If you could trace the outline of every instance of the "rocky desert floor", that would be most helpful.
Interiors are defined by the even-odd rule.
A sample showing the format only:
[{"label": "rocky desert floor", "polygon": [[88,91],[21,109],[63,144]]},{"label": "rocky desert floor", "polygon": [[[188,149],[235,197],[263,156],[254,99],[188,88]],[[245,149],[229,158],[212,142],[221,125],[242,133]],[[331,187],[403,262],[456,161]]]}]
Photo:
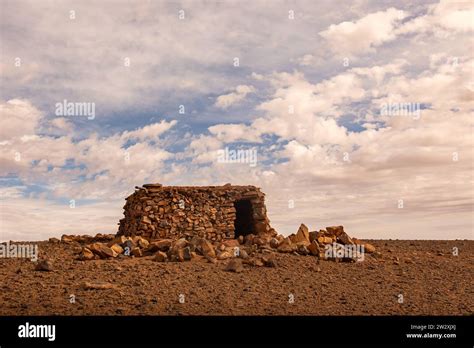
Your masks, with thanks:
[{"label": "rocky desert floor", "polygon": [[[376,258],[368,254],[364,261],[353,263],[323,261],[311,256],[299,256],[291,254],[276,254],[277,267],[258,267],[245,265],[242,273],[225,272],[226,260],[211,264],[205,260],[176,263],[152,262],[151,257],[82,261],[76,260],[77,247],[62,243],[38,242],[41,258],[49,258],[53,264],[52,272],[35,271],[35,262],[23,259],[0,258],[0,315],[244,315],[474,315],[474,241],[393,241],[369,240],[382,255]],[[453,248],[457,248],[458,256],[453,255]]]}]

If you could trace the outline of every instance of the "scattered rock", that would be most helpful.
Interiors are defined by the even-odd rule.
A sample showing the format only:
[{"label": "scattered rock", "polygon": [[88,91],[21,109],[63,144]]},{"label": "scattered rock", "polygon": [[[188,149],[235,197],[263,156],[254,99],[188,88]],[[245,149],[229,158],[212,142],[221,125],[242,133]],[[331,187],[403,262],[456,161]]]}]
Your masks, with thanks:
[{"label": "scattered rock", "polygon": [[247,250],[241,249],[240,248],[239,256],[240,258],[245,260],[249,258],[249,256],[247,252],[245,251]]},{"label": "scattered rock", "polygon": [[232,252],[228,251],[222,251],[217,257],[218,260],[223,260],[228,259],[234,257],[234,254]]},{"label": "scattered rock", "polygon": [[191,261],[192,257],[192,253],[190,247],[187,247],[183,248],[183,255],[184,261]]},{"label": "scattered rock", "polygon": [[153,259],[153,261],[162,262],[166,262],[168,259],[166,252],[158,251]]},{"label": "scattered rock", "polygon": [[261,259],[263,263],[266,267],[277,267],[277,263],[274,257],[263,256]]},{"label": "scattered rock", "polygon": [[331,227],[326,227],[326,230],[328,234],[333,235],[337,237],[342,233],[344,232],[343,226],[329,226]]},{"label": "scattered rock", "polygon": [[305,256],[309,254],[310,253],[307,247],[303,244],[299,244],[297,247],[297,250],[298,254]]},{"label": "scattered rock", "polygon": [[205,239],[201,239],[199,245],[203,256],[207,258],[216,258],[216,256],[215,251],[213,246],[210,242]]},{"label": "scattered rock", "polygon": [[271,248],[277,249],[280,244],[280,241],[276,238],[272,238],[270,241],[270,247],[273,247]]},{"label": "scattered rock", "polygon": [[53,265],[51,261],[52,260],[46,259],[44,260],[42,260],[38,261],[35,267],[35,270],[38,271],[46,271],[48,272],[53,271]]},{"label": "scattered rock", "polygon": [[241,243],[239,243],[239,241],[235,239],[228,239],[230,240],[226,240],[221,243],[227,247],[239,247]]},{"label": "scattered rock", "polygon": [[364,246],[364,250],[365,252],[371,254],[369,253],[374,253],[376,249],[375,248],[373,245],[368,243],[364,243],[363,246]]},{"label": "scattered rock", "polygon": [[290,253],[296,250],[297,246],[291,242],[292,241],[288,238],[286,238],[279,246],[277,249],[279,252],[286,253]]},{"label": "scattered rock", "polygon": [[320,248],[319,245],[316,240],[313,240],[309,246],[306,248],[308,249],[310,254],[314,256],[319,256],[320,252]]},{"label": "scattered rock", "polygon": [[118,254],[122,254],[124,250],[119,244],[113,244],[110,248]]},{"label": "scattered rock", "polygon": [[165,252],[169,250],[171,246],[173,241],[170,239],[161,239],[163,240],[154,241],[150,243],[148,247],[148,251],[153,252],[160,250],[158,251],[165,251]]},{"label": "scattered rock", "polygon": [[131,251],[131,255],[135,256],[136,257],[142,257],[143,255],[142,250],[138,247],[134,247]]},{"label": "scattered rock", "polygon": [[90,260],[94,259],[94,253],[89,249],[85,247],[81,250],[80,259],[85,260]]},{"label": "scattered rock", "polygon": [[235,258],[230,260],[225,269],[227,271],[239,273],[243,271],[244,270],[242,262],[242,260],[237,258]]},{"label": "scattered rock", "polygon": [[82,284],[82,288],[86,290],[100,290],[111,289],[115,288],[115,285],[111,284],[113,283],[95,281],[89,282],[90,281],[86,281]]},{"label": "scattered rock", "polygon": [[351,238],[344,232],[339,232],[341,233],[337,236],[337,240],[341,243],[345,245],[351,245],[355,244]]}]

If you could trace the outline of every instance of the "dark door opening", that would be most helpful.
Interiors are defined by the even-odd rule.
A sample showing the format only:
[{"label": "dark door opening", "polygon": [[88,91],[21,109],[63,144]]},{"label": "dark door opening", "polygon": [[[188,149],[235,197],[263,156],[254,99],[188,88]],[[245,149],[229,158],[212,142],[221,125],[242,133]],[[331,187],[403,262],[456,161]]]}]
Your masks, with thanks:
[{"label": "dark door opening", "polygon": [[254,222],[252,205],[250,200],[241,200],[233,202],[236,210],[236,218],[234,222],[235,234],[235,239],[242,235],[244,236],[255,232],[255,222]]}]

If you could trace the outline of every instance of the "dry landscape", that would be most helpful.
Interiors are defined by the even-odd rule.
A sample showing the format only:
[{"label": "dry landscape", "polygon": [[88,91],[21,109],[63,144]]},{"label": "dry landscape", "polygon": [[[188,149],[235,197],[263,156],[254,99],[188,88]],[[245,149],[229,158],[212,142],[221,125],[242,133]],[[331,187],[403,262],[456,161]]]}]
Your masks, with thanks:
[{"label": "dry landscape", "polygon": [[[369,241],[378,251],[365,256],[364,262],[338,262],[320,259],[312,255],[303,256],[296,251],[282,253],[266,248],[258,248],[239,264],[235,272],[228,270],[228,264],[239,258],[208,259],[195,253],[189,262],[157,262],[156,254],[140,257],[120,255],[116,257],[83,259],[84,244],[64,236],[63,241],[55,239],[38,243],[40,259],[49,261],[35,263],[29,260],[14,258],[0,258],[0,315],[393,315],[474,315],[474,287],[472,281],[474,266],[474,241],[437,241],[375,240]],[[459,250],[458,256],[453,255],[453,250]]]}]

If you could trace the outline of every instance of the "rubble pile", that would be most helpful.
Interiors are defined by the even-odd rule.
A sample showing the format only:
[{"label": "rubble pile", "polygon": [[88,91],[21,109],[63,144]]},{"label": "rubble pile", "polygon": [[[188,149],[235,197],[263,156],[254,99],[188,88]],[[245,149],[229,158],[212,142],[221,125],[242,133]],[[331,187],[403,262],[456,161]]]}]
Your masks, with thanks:
[{"label": "rubble pile", "polygon": [[358,261],[358,255],[337,254],[337,251],[349,247],[361,247],[362,253],[373,253],[376,249],[371,245],[349,236],[344,230],[343,226],[333,226],[317,231],[309,231],[306,225],[301,224],[297,232],[286,237],[272,233],[250,234],[234,239],[227,239],[219,241],[210,241],[199,236],[195,236],[178,238],[148,239],[141,236],[107,235],[101,235],[87,239],[82,236],[62,236],[62,242],[68,243],[75,242],[83,244],[78,259],[85,260],[132,257],[150,257],[153,261],[162,262],[182,262],[196,260],[201,260],[216,263],[223,260],[237,260],[228,263],[226,269],[235,272],[240,272],[242,263],[254,266],[277,267],[276,260],[272,257],[277,253],[287,253],[302,256],[311,256],[321,260],[348,261]]}]

